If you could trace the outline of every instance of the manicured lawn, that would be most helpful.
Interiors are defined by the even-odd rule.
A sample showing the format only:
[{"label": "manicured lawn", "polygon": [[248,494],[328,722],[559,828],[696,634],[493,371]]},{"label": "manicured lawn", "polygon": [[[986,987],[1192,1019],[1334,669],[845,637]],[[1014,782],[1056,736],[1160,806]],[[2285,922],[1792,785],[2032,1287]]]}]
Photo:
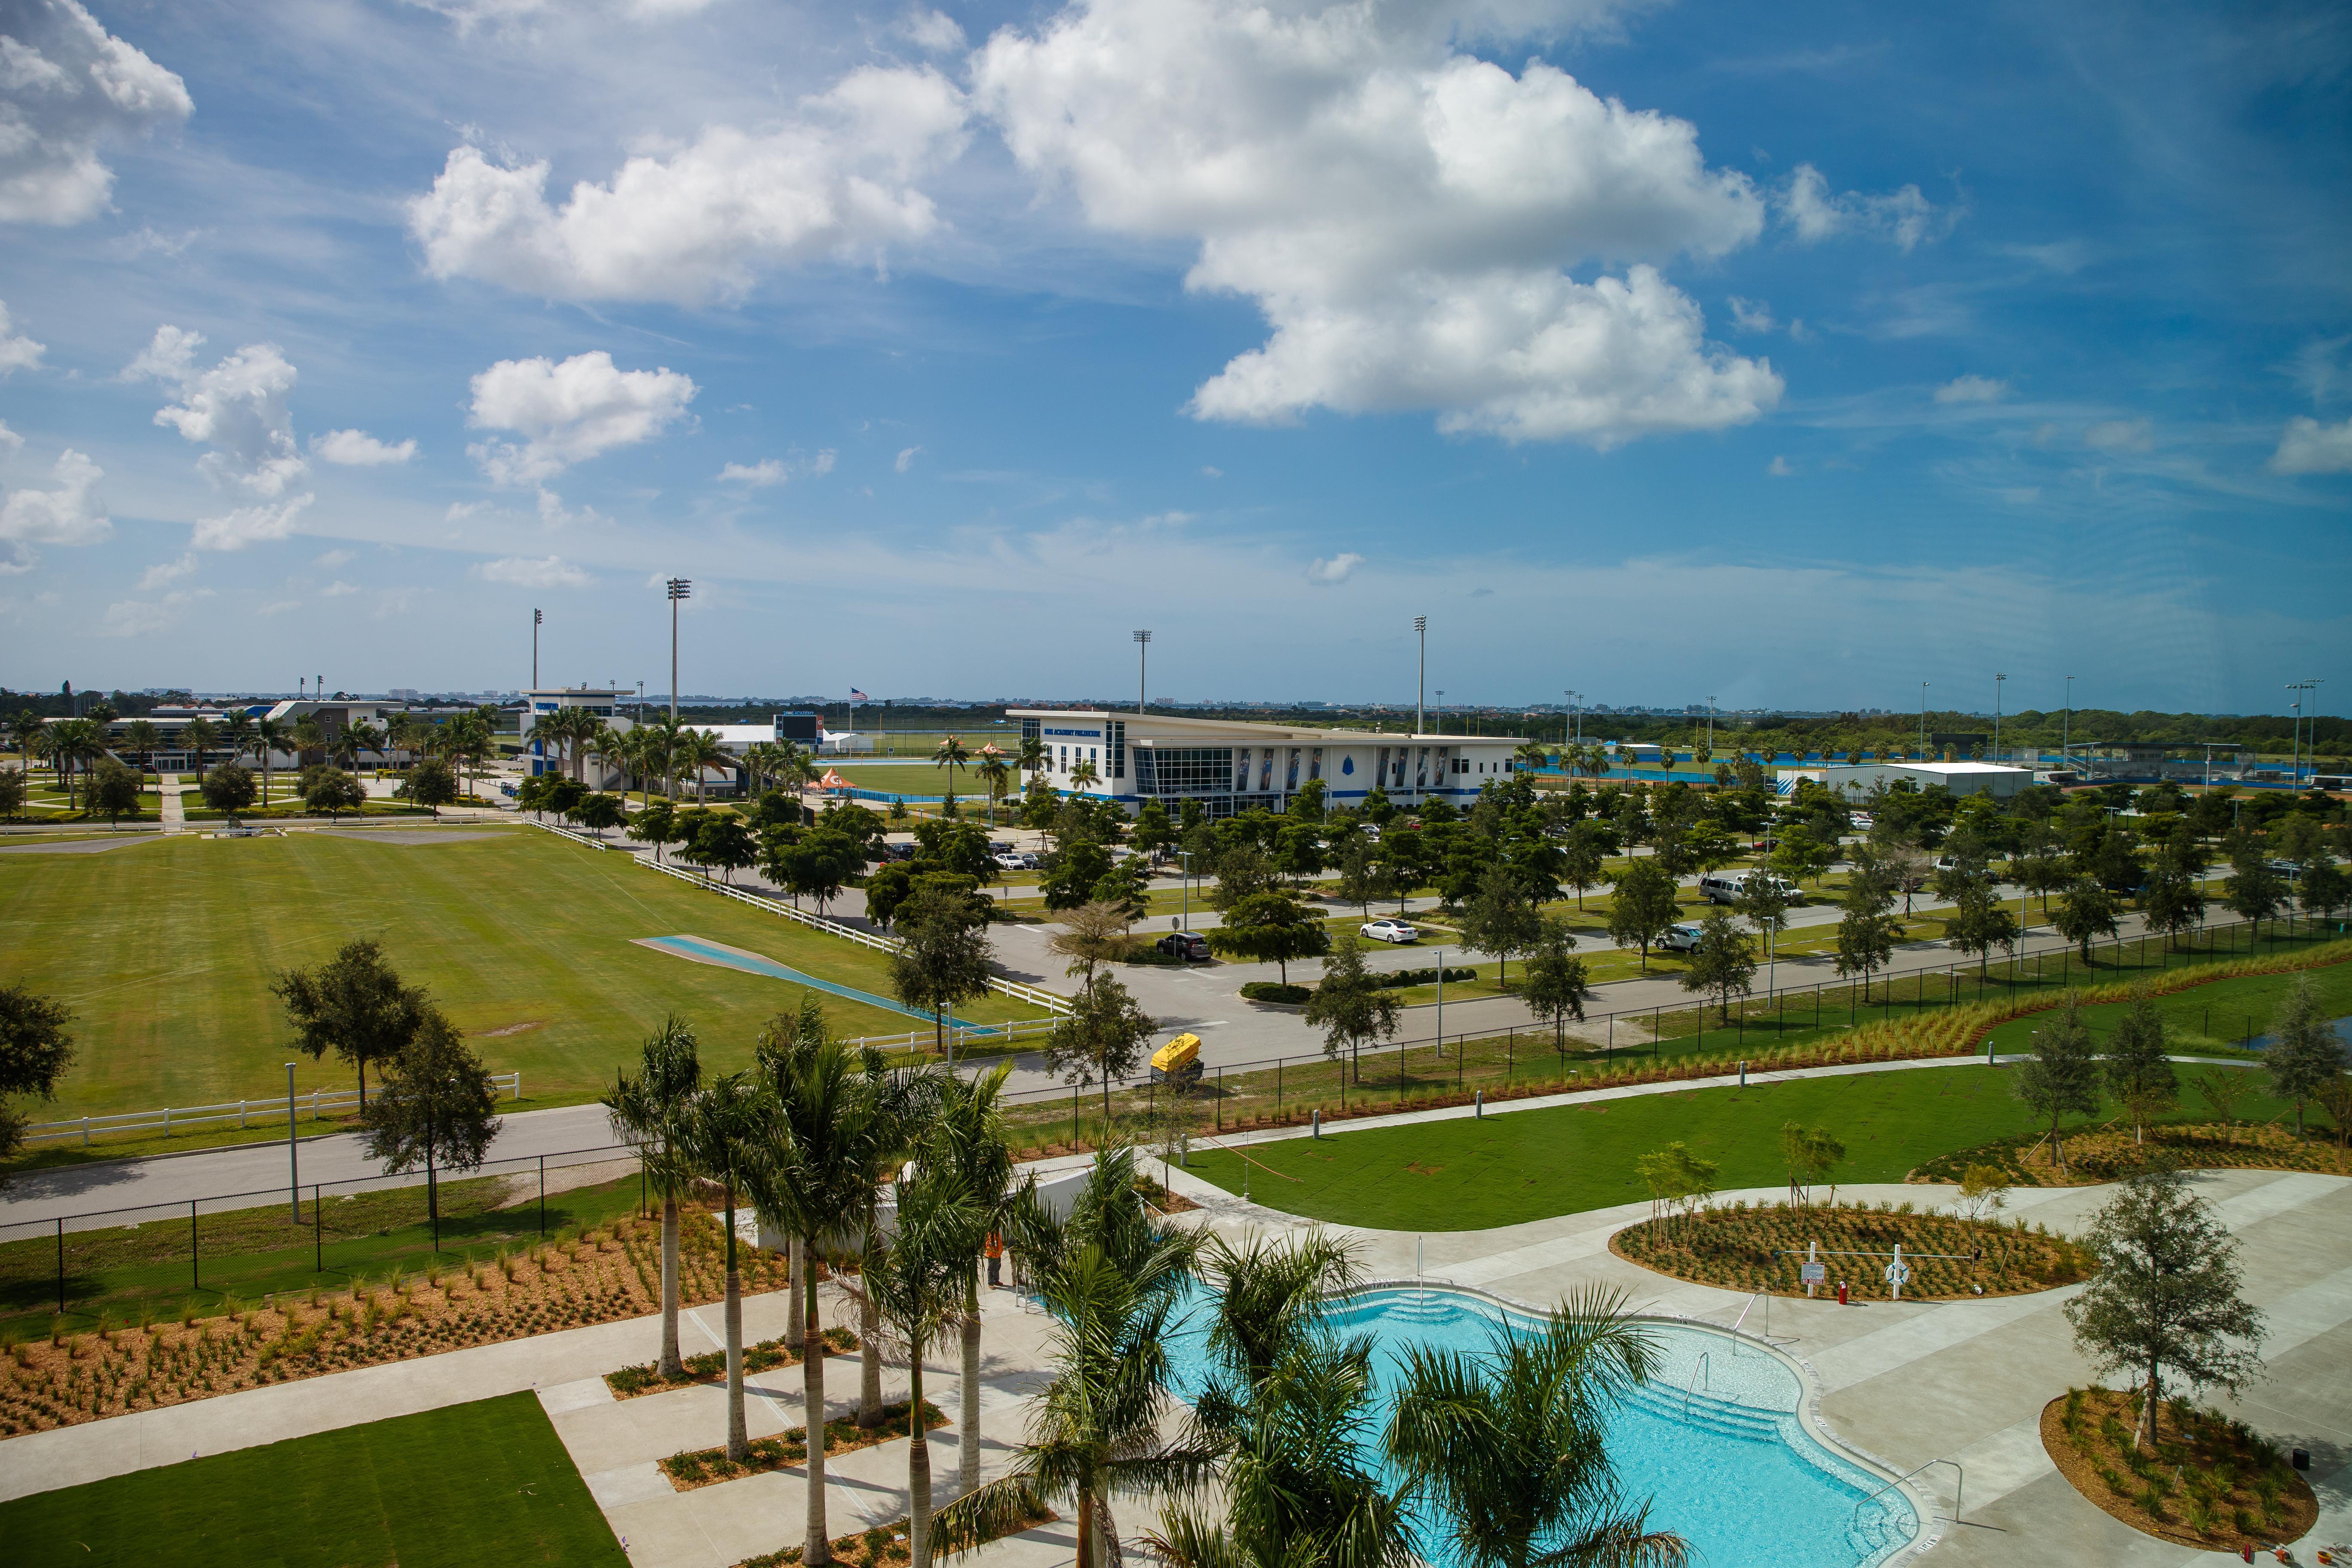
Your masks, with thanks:
[{"label": "manicured lawn", "polygon": [[[800,1004],[803,987],[634,946],[634,938],[688,933],[758,952],[817,977],[887,996],[886,956],[529,828],[483,828],[490,836],[413,845],[306,833],[239,841],[184,837],[103,855],[0,855],[0,982],[24,982],[72,1007],[79,1052],[54,1107],[36,1110],[36,1119],[283,1095],[287,1027],[268,985],[278,971],[318,964],[352,937],[377,937],[404,977],[424,984],[469,1035],[493,1070],[521,1069],[529,1101],[592,1097],[668,1013],[698,1027],[709,1063],[722,1070],[747,1064],[761,1023]],[[915,1019],[821,994],[835,1026],[849,1036],[905,1035]],[[299,1085],[349,1088],[353,1074],[331,1057],[318,1064],[299,1058]],[[992,994],[960,1011],[984,1022],[1034,1015],[1034,1010]]]},{"label": "manicured lawn", "polygon": [[[1779,1130],[1787,1120],[1828,1128],[1848,1149],[1837,1177],[1845,1182],[1897,1182],[1924,1159],[2032,1129],[2033,1121],[2013,1094],[2014,1072],[1975,1065],[1897,1070],[1769,1085],[1695,1090],[1263,1144],[1248,1149],[1253,1160],[1297,1182],[1250,1170],[1253,1199],[1307,1217],[1370,1227],[1428,1232],[1487,1228],[1633,1201],[1644,1196],[1633,1170],[1634,1159],[1678,1139],[1720,1166],[1718,1184],[1726,1189],[1785,1183]],[[1212,1150],[1193,1153],[1194,1173],[1238,1193],[1244,1167],[1234,1153]],[[2262,1121],[2285,1109],[2256,1094],[2242,1101],[2241,1118]]]},{"label": "manicured lawn", "polygon": [[506,1564],[622,1565],[628,1562],[533,1394],[525,1392],[140,1471],[0,1504],[0,1535],[10,1542],[10,1560],[28,1568],[67,1564],[139,1564],[142,1568],[208,1568],[231,1562],[250,1568],[424,1568]]}]

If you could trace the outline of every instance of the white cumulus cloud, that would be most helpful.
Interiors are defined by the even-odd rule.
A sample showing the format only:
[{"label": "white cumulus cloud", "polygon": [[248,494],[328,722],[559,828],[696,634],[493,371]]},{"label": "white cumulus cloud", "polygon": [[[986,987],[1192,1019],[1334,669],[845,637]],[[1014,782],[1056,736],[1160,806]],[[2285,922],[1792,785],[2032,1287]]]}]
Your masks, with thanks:
[{"label": "white cumulus cloud", "polygon": [[2011,386],[2005,381],[1971,374],[1965,374],[1937,387],[1934,395],[1935,401],[1939,404],[1991,403],[2000,401],[2008,395]]},{"label": "white cumulus cloud", "polygon": [[23,446],[24,438],[6,425],[5,421],[0,421],[0,449],[12,453]]},{"label": "white cumulus cloud", "polygon": [[592,582],[585,571],[551,554],[544,559],[505,558],[484,563],[474,568],[475,574],[487,581],[532,588],[584,587]]},{"label": "white cumulus cloud", "polygon": [[331,431],[311,438],[310,450],[328,463],[345,466],[368,467],[404,463],[415,456],[418,446],[413,437],[395,444],[387,444],[357,428]]},{"label": "white cumulus cloud", "polygon": [[[1250,297],[1268,319],[1272,337],[1195,391],[1196,417],[1276,423],[1318,406],[1346,412],[1435,409],[1442,428],[1521,439],[1576,438],[1604,447],[1654,431],[1719,427],[1750,419],[1778,401],[1782,384],[1768,365],[1706,343],[1697,309],[1654,269],[1674,256],[1716,257],[1753,240],[1763,224],[1764,202],[1743,174],[1707,169],[1690,123],[1606,100],[1539,59],[1515,74],[1465,52],[1423,9],[1349,0],[1272,8],[1245,0],[1091,0],[1030,29],[1004,28],[972,58],[975,95],[1024,167],[1072,193],[1090,223],[1124,235],[1197,244],[1189,287]],[[1563,269],[1593,262],[1627,270],[1580,283]]]},{"label": "white cumulus cloud", "polygon": [[2269,466],[2273,471],[2284,474],[2305,474],[2352,472],[2352,419],[2327,426],[2310,416],[2294,416],[2288,421]]},{"label": "white cumulus cloud", "polygon": [[851,258],[931,234],[940,222],[931,201],[912,184],[918,177],[961,151],[967,117],[962,94],[936,69],[865,67],[801,105],[800,116],[781,127],[754,133],[729,126],[711,126],[686,149],[628,158],[606,184],[580,181],[559,205],[547,200],[548,163],[501,165],[470,144],[454,149],[430,191],[409,203],[409,226],[435,278],[472,277],[529,292],[566,299],[659,299],[688,303],[742,294],[764,268],[831,258]]},{"label": "white cumulus cloud", "polygon": [[533,483],[613,448],[645,442],[681,417],[698,389],[689,376],[662,367],[653,371],[621,371],[606,351],[595,351],[556,363],[543,357],[498,363],[472,378],[471,426],[519,434],[522,442],[489,442],[467,447],[494,483]]},{"label": "white cumulus cloud", "polygon": [[111,521],[93,493],[104,472],[89,457],[69,448],[61,452],[51,470],[57,488],[44,490],[27,488],[10,491],[0,504],[0,574],[29,571],[37,562],[37,545],[82,546],[99,543],[112,536]]},{"label": "white cumulus cloud", "polygon": [[822,449],[813,457],[803,458],[796,449],[785,459],[769,458],[750,465],[730,462],[723,467],[718,477],[720,482],[740,484],[750,488],[761,488],[786,483],[792,479],[803,477],[820,477],[832,471],[836,459],[835,450]]},{"label": "white cumulus cloud", "polygon": [[1732,311],[1735,329],[1742,333],[1769,333],[1776,330],[1778,324],[1768,304],[1761,301],[1752,301],[1733,295],[1727,300]]},{"label": "white cumulus cloud", "polygon": [[[45,345],[14,331],[9,313],[4,302],[0,302],[0,376],[5,376],[16,370],[37,366],[45,352]],[[0,38],[0,44],[5,44],[5,38]],[[5,136],[5,131],[0,131],[0,136]]]},{"label": "white cumulus cloud", "polygon": [[894,31],[927,52],[946,53],[964,48],[966,37],[961,26],[942,12],[924,7],[916,7],[894,25]]},{"label": "white cumulus cloud", "polygon": [[1311,563],[1307,572],[1307,580],[1317,586],[1333,586],[1346,582],[1365,561],[1365,556],[1349,551],[1328,558],[1318,558]]},{"label": "white cumulus cloud", "polygon": [[115,175],[100,155],[102,147],[182,122],[194,111],[183,79],[124,41],[110,35],[78,0],[16,0],[0,12],[0,221],[62,226],[83,222],[107,208]]},{"label": "white cumulus cloud", "polygon": [[910,471],[916,458],[924,449],[919,446],[914,446],[900,450],[894,460],[894,470],[901,475]]},{"label": "white cumulus cloud", "polygon": [[275,504],[262,504],[233,510],[224,515],[199,520],[192,531],[191,543],[194,549],[227,552],[241,550],[255,544],[289,538],[299,514],[315,498],[306,494]]},{"label": "white cumulus cloud", "polygon": [[177,429],[185,439],[214,447],[199,460],[198,468],[217,484],[266,498],[279,496],[309,469],[295,443],[288,398],[299,374],[274,343],[247,344],[206,370],[195,367],[195,351],[206,342],[201,334],[165,324],[123,373],[126,379],[155,379],[175,388],[180,400],[157,411],[153,423]]},{"label": "white cumulus cloud", "polygon": [[157,563],[148,568],[136,585],[136,592],[150,592],[164,587],[173,582],[194,574],[197,568],[196,559],[191,552],[181,555],[176,561]]},{"label": "white cumulus cloud", "polygon": [[1927,199],[1916,184],[1906,184],[1889,194],[1834,193],[1824,175],[1812,163],[1800,163],[1776,194],[1775,204],[1781,220],[1794,229],[1800,243],[1811,244],[1848,234],[1884,239],[1906,252],[1949,232],[1960,216],[1957,208],[1940,207]]}]

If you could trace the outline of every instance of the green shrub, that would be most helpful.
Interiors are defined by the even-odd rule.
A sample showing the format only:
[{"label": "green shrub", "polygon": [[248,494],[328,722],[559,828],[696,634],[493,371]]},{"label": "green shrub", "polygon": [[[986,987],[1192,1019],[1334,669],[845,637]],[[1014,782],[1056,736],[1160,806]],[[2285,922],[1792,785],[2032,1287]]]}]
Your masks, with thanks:
[{"label": "green shrub", "polygon": [[[1402,970],[1379,975],[1375,980],[1376,984],[1383,988],[1400,988],[1436,983],[1440,973],[1434,965],[1422,968]],[[1443,973],[1447,982],[1472,982],[1477,978],[1477,972],[1473,966],[1447,966]]]},{"label": "green shrub", "polygon": [[1310,998],[1310,988],[1302,985],[1261,982],[1245,983],[1240,989],[1240,994],[1246,1000],[1302,1005]]}]

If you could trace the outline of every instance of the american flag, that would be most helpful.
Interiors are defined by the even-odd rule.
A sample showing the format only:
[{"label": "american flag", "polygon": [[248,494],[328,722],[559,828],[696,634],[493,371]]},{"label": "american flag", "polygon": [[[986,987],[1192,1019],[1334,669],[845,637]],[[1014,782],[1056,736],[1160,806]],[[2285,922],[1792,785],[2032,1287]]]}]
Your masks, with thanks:
[{"label": "american flag", "polygon": [[866,694],[856,689],[852,689],[848,700],[853,702],[860,702],[871,700]]}]

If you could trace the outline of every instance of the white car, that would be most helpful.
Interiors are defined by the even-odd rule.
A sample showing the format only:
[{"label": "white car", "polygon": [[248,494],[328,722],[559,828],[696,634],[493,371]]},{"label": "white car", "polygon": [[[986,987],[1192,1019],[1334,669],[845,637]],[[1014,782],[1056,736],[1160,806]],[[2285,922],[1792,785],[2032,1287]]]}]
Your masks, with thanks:
[{"label": "white car", "polygon": [[1392,919],[1381,919],[1364,923],[1360,929],[1360,934],[1369,939],[1397,943],[1415,942],[1419,936],[1418,928],[1402,921]]},{"label": "white car", "polygon": [[1031,868],[1032,857],[1024,853],[1016,851],[1007,851],[991,857],[994,863],[1006,871],[1019,871]]},{"label": "white car", "polygon": [[1658,941],[1657,945],[1662,951],[1694,952],[1699,943],[1703,929],[1696,924],[1684,923],[1672,926]]}]

